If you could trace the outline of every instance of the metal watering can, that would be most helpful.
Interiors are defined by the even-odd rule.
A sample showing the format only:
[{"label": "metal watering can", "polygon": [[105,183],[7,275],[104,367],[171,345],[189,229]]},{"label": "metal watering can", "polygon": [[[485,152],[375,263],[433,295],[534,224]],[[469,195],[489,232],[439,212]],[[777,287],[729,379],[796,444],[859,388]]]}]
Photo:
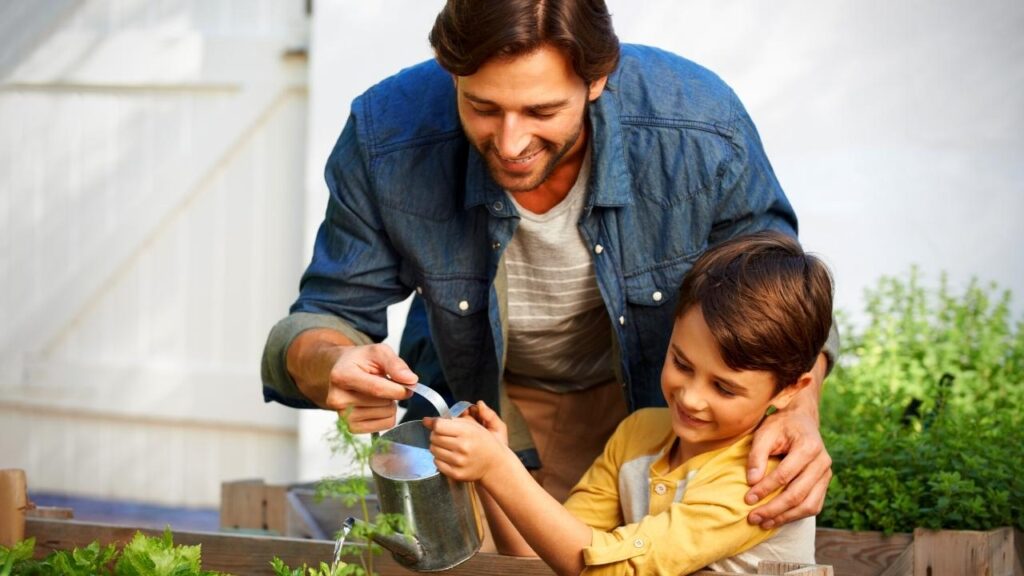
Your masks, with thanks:
[{"label": "metal watering can", "polygon": [[[370,467],[377,488],[378,502],[383,513],[404,515],[408,523],[410,535],[373,536],[373,540],[391,552],[396,562],[412,570],[428,572],[449,569],[471,558],[480,548],[483,536],[481,506],[473,484],[450,479],[439,472],[429,451],[429,430],[419,420],[403,423],[380,435],[386,442],[381,451],[371,457]],[[472,404],[458,401],[450,410],[441,396],[423,384],[417,384],[413,390],[431,402],[441,417],[457,417]]]}]

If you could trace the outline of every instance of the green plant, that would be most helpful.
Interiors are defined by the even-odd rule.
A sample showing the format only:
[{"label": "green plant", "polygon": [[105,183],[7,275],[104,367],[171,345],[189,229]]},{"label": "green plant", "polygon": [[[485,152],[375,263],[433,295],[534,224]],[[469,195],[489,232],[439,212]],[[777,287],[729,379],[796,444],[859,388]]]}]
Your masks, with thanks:
[{"label": "green plant", "polygon": [[[304,565],[299,569],[293,570],[275,558],[274,569],[277,576],[373,576],[374,556],[382,554],[382,548],[373,542],[372,537],[378,535],[408,534],[409,530],[406,520],[403,515],[373,513],[372,518],[368,500],[371,490],[369,475],[370,459],[384,447],[386,442],[374,436],[368,439],[352,432],[348,424],[347,413],[337,419],[335,429],[326,437],[333,453],[349,460],[356,466],[355,474],[346,476],[325,478],[318,483],[316,491],[317,498],[340,498],[348,507],[358,503],[363,521],[355,523],[345,534],[336,535],[343,544],[340,548],[338,556],[355,557],[359,559],[359,564],[347,564],[336,559],[330,566],[322,562],[318,568]],[[360,544],[350,543],[356,539]]]},{"label": "green plant", "polygon": [[0,546],[0,576],[107,576],[112,574],[116,576],[218,576],[216,572],[201,570],[200,546],[174,546],[171,532],[168,527],[161,537],[148,537],[138,531],[120,553],[114,545],[102,546],[96,541],[83,548],[75,548],[70,551],[54,551],[40,561],[33,560],[35,539],[31,538],[20,542],[10,549]]},{"label": "green plant", "polygon": [[953,293],[944,274],[936,287],[927,288],[916,268],[904,279],[885,276],[866,296],[867,323],[859,327],[844,320],[842,360],[826,382],[822,402],[822,432],[833,459],[834,477],[819,525],[858,530],[911,531],[916,527],[983,530],[1008,525],[1024,528],[1024,482],[1017,472],[1024,464],[1024,418],[1018,410],[1024,400],[1024,322],[1011,320],[1009,292],[973,281],[960,294]]}]

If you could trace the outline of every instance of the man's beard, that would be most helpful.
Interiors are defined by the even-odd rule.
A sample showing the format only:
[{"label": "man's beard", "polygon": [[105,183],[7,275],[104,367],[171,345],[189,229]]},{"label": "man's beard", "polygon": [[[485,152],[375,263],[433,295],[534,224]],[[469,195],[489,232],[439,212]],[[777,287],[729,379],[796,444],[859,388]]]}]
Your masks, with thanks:
[{"label": "man's beard", "polygon": [[589,102],[584,108],[577,128],[561,146],[553,142],[537,138],[541,145],[537,148],[532,141],[526,151],[533,151],[523,156],[546,152],[550,154],[550,158],[537,176],[526,174],[521,177],[509,176],[502,167],[499,153],[493,143],[493,139],[483,144],[471,141],[484,158],[493,179],[501,186],[510,192],[524,192],[536,189],[547,180],[558,165],[576,144],[583,133],[589,106]]}]

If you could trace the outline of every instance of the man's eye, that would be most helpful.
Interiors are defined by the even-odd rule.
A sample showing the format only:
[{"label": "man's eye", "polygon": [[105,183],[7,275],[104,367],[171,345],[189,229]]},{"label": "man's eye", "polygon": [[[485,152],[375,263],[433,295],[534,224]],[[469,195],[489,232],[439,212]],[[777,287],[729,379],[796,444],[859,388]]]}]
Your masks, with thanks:
[{"label": "man's eye", "polygon": [[474,112],[478,115],[483,116],[494,116],[498,113],[496,110],[488,109],[483,109],[473,108]]},{"label": "man's eye", "polygon": [[541,119],[549,119],[554,117],[557,114],[553,112],[544,112],[534,111],[530,113],[534,118]]}]

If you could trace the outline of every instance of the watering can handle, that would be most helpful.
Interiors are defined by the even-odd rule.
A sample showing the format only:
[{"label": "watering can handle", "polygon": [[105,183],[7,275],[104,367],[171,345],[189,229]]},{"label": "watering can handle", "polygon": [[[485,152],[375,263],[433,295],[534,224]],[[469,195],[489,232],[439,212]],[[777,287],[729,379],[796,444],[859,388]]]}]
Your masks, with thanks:
[{"label": "watering can handle", "polygon": [[[473,405],[466,401],[460,401],[455,404],[449,409],[445,400],[440,394],[422,383],[416,383],[413,388],[413,392],[422,396],[431,404],[442,418],[457,418],[467,409]],[[371,433],[374,438],[378,437],[378,433]]]}]

